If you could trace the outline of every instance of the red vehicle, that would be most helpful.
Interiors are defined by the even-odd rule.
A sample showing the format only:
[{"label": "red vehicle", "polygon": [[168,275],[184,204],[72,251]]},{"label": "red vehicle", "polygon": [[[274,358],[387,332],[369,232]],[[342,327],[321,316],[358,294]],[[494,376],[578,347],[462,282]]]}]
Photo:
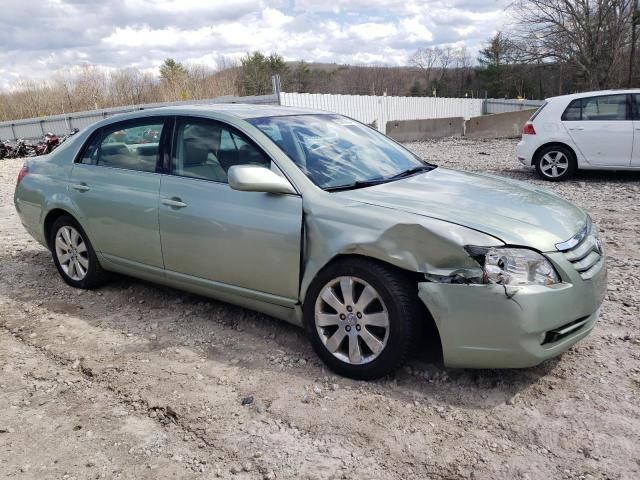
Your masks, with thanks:
[{"label": "red vehicle", "polygon": [[49,132],[44,135],[44,140],[38,143],[35,147],[37,155],[44,155],[49,153],[55,149],[61,142],[59,137],[53,133]]}]

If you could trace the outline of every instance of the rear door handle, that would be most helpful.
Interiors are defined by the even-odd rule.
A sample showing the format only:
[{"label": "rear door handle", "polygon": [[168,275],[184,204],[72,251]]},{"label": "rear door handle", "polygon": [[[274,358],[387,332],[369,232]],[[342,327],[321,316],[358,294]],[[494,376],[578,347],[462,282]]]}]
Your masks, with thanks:
[{"label": "rear door handle", "polygon": [[90,187],[86,185],[86,183],[82,182],[84,183],[76,184],[72,185],[72,188],[80,192],[84,192],[90,190]]},{"label": "rear door handle", "polygon": [[183,208],[188,206],[186,203],[182,202],[180,198],[176,197],[172,197],[174,198],[165,198],[161,200],[162,203],[173,208]]},{"label": "rear door handle", "polygon": [[576,131],[583,131],[584,129],[584,127],[572,127],[570,128],[569,129],[569,130]]}]

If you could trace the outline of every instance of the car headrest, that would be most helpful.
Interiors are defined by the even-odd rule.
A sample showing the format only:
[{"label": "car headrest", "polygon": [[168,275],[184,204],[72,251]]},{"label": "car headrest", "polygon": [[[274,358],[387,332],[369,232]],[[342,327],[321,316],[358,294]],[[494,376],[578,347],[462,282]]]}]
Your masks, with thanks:
[{"label": "car headrest", "polygon": [[159,150],[159,146],[156,144],[148,144],[150,145],[145,145],[137,146],[136,149],[137,154],[143,156],[153,156],[157,155]]},{"label": "car headrest", "polygon": [[100,147],[100,152],[101,156],[126,155],[131,154],[125,143],[108,143],[104,144]]},{"label": "car headrest", "polygon": [[183,142],[183,166],[190,166],[201,165],[206,163],[209,151],[208,146],[199,138],[185,138]]}]

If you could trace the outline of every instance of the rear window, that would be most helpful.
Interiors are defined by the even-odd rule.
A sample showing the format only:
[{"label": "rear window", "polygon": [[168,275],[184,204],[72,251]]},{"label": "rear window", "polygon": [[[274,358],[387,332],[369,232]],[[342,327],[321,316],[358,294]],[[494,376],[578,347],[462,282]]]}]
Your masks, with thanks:
[{"label": "rear window", "polygon": [[590,97],[573,100],[567,107],[562,116],[562,121],[613,121],[630,120],[630,111],[626,94],[618,94],[616,95],[611,95]]}]

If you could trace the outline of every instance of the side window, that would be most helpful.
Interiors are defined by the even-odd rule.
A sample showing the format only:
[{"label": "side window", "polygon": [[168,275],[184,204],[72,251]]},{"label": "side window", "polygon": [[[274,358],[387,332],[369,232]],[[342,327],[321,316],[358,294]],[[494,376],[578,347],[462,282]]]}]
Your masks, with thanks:
[{"label": "side window", "polygon": [[97,161],[99,146],[101,138],[101,132],[97,132],[93,137],[88,146],[85,147],[81,158],[79,162],[83,164],[96,165]]},{"label": "side window", "polygon": [[582,103],[582,99],[577,99],[570,102],[570,103],[564,112],[562,116],[562,121],[577,121],[581,120]]},{"label": "side window", "polygon": [[137,123],[131,126],[114,125],[104,128],[96,164],[110,167],[149,172],[155,172],[159,153],[159,144],[164,120],[153,119],[146,123]]},{"label": "side window", "polygon": [[590,97],[572,101],[563,114],[562,120],[569,121],[573,120],[592,121],[620,121],[629,119],[628,113],[627,96],[624,94],[612,95]]},{"label": "side window", "polygon": [[227,183],[227,172],[233,165],[254,164],[270,168],[271,164],[270,160],[263,152],[241,133],[220,123],[201,119],[183,119],[178,122],[175,141],[175,155],[172,168],[172,174],[224,183]]},{"label": "side window", "polygon": [[640,94],[635,94],[633,95],[635,106],[635,120],[639,120],[640,122]]}]

